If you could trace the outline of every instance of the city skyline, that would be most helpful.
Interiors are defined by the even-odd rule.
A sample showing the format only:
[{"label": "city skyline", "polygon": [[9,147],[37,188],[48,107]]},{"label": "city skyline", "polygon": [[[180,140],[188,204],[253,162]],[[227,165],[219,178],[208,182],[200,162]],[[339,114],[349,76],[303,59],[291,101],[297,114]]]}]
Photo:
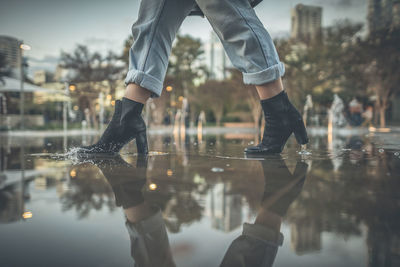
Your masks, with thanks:
[{"label": "city skyline", "polygon": [[[61,1],[39,0],[34,2],[26,0],[13,1],[6,0],[1,3],[6,7],[0,10],[0,35],[7,35],[21,39],[32,46],[32,50],[25,54],[29,59],[29,72],[31,76],[36,69],[54,70],[61,51],[71,52],[79,44],[87,45],[92,51],[104,52],[111,50],[118,54],[122,53],[123,42],[130,34],[131,25],[136,20],[140,0],[120,0],[112,2],[98,0],[94,6],[93,1],[81,1],[73,0],[66,3]],[[295,0],[285,0],[277,2],[265,0],[255,9],[260,19],[270,33],[273,38],[285,36],[289,36],[291,23],[290,18],[292,8],[298,3],[321,6],[324,10],[322,25],[326,26],[330,25],[336,20],[347,18],[359,22],[366,22],[368,0],[305,0],[301,1]],[[189,34],[195,38],[199,38],[204,42],[208,40],[211,29],[206,19],[199,17],[188,17],[184,22],[180,30],[180,34]]]}]

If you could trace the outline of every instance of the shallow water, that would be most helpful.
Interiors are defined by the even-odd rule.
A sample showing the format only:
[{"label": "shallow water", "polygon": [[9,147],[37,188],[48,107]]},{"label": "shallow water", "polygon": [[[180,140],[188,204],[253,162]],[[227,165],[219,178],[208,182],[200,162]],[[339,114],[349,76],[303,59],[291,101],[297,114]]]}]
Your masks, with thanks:
[{"label": "shallow water", "polygon": [[71,152],[71,148],[94,141],[90,137],[65,139],[61,138],[0,138],[0,266],[135,266],[186,266],[231,266],[242,257],[250,262],[247,266],[281,266],[400,266],[400,155],[399,132],[345,136],[313,136],[305,152],[291,138],[281,156],[245,157],[242,148],[257,141],[251,134],[224,135],[178,138],[166,135],[150,136],[151,152],[147,159],[134,154],[134,143],[127,146],[121,153],[121,157],[81,159]]}]

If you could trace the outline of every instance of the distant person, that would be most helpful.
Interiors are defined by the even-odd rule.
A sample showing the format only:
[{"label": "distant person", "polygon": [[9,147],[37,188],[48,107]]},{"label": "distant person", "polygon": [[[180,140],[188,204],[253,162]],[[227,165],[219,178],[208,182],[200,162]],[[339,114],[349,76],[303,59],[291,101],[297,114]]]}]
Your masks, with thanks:
[{"label": "distant person", "polygon": [[355,98],[353,98],[349,104],[350,121],[350,125],[353,126],[360,126],[362,123],[362,117],[361,115],[363,111],[362,104]]},{"label": "distant person", "polygon": [[79,153],[116,153],[132,139],[136,139],[138,153],[148,154],[148,149],[145,123],[141,116],[144,105],[149,97],[157,97],[161,95],[169,58],[173,41],[184,19],[189,15],[204,15],[210,23],[223,45],[225,50],[233,65],[243,73],[243,80],[245,84],[255,85],[261,101],[261,105],[265,115],[266,125],[261,143],[257,145],[246,148],[245,152],[251,154],[281,153],[290,135],[294,133],[299,144],[309,143],[306,131],[301,115],[290,102],[282,84],[281,78],[285,71],[284,64],[280,61],[274,44],[270,36],[252,8],[263,0],[141,0],[138,18],[131,28],[134,42],[130,50],[129,61],[129,70],[125,79],[126,89],[124,97],[116,102],[114,116],[100,139],[96,144],[78,149]]}]

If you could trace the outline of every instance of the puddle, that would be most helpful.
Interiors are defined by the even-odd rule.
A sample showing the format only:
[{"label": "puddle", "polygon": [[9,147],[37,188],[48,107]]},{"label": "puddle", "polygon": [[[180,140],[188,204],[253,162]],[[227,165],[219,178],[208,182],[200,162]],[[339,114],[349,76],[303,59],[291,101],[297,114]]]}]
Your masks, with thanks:
[{"label": "puddle", "polygon": [[[333,266],[359,266],[378,255],[385,255],[387,262],[394,262],[399,239],[398,230],[400,205],[398,191],[400,187],[400,150],[395,141],[379,132],[371,136],[342,136],[329,139],[325,136],[313,136],[307,147],[300,150],[294,140],[290,140],[281,155],[247,157],[242,150],[254,139],[242,140],[224,136],[204,136],[201,143],[192,135],[186,140],[173,140],[171,136],[151,136],[149,140],[151,151],[147,157],[137,156],[134,144],[130,144],[116,157],[79,158],[74,148],[63,154],[63,139],[49,138],[27,142],[26,146],[2,144],[0,182],[0,234],[1,266],[59,266],[61,261],[67,266],[97,266],[100,262],[105,266],[130,266],[144,255],[154,261],[162,261],[166,251],[171,254],[168,258],[177,266],[219,266],[222,258],[233,256],[228,253],[233,241],[245,230],[263,236],[266,225],[260,228],[260,222],[268,224],[268,217],[277,219],[284,240],[275,260],[276,266],[325,266],[327,261]],[[155,227],[156,231],[149,233],[148,245],[156,249],[144,251],[137,248],[145,239],[140,225]],[[77,147],[82,139],[69,139],[67,147]],[[127,228],[127,217],[137,221]],[[264,257],[268,249],[262,249]]]}]

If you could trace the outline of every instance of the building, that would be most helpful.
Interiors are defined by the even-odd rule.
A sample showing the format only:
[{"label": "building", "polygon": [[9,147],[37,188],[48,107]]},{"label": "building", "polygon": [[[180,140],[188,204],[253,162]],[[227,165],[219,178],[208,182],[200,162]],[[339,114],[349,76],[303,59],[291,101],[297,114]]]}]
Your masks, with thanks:
[{"label": "building", "polygon": [[205,43],[204,48],[206,65],[210,73],[210,79],[223,80],[229,77],[229,73],[227,69],[234,67],[226,54],[222,44],[215,33],[211,32],[209,41]]},{"label": "building", "polygon": [[207,212],[210,214],[212,226],[215,229],[225,232],[230,232],[238,228],[242,223],[242,199],[241,195],[229,193],[231,189],[232,185],[229,183],[218,183],[211,189],[208,198],[209,203]]},{"label": "building", "polygon": [[293,250],[298,255],[302,255],[321,250],[321,231],[316,222],[304,220],[300,220],[291,224],[291,246]]},{"label": "building", "polygon": [[400,0],[369,0],[368,11],[368,17],[367,17],[369,32],[371,34],[384,29],[391,29],[400,27]]},{"label": "building", "polygon": [[233,186],[229,183],[218,183],[211,189],[207,197],[206,212],[210,215],[211,223],[212,228],[228,233],[236,229],[242,225],[242,211],[243,213],[242,197],[241,195],[229,193]]},{"label": "building", "polygon": [[315,6],[311,6],[299,4],[292,9],[291,14],[291,39],[296,41],[300,41],[306,43],[314,41],[320,41],[322,36],[322,7]]},{"label": "building", "polygon": [[40,71],[36,71],[34,74],[33,82],[38,85],[41,85],[45,83],[49,83],[54,81],[54,74],[49,72],[45,70],[38,70]]},{"label": "building", "polygon": [[11,68],[13,73],[14,78],[15,77],[19,77],[21,62],[22,57],[21,56],[21,51],[20,47],[21,41],[13,37],[7,36],[2,35],[1,37],[0,35],[0,53],[4,54],[7,62]]}]

